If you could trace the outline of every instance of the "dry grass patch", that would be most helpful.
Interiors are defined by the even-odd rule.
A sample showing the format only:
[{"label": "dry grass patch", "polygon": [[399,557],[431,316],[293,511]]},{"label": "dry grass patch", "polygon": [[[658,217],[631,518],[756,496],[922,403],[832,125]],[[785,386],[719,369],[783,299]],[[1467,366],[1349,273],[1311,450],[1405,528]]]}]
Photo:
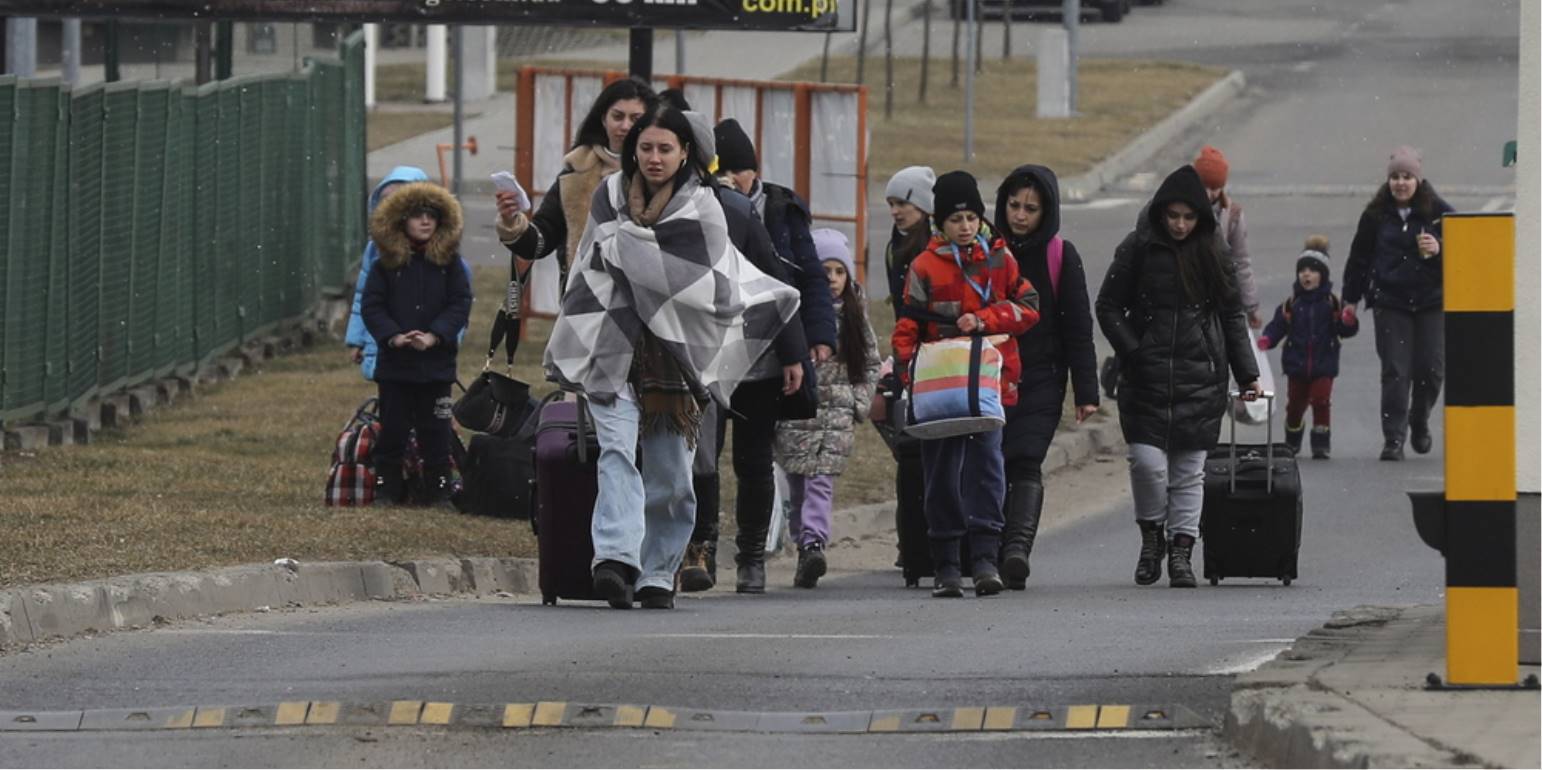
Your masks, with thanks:
[{"label": "dry grass patch", "polygon": [[[949,86],[949,59],[944,55],[931,61],[927,105],[917,101],[920,72],[920,58],[894,59],[895,97],[893,118],[883,118],[883,57],[869,57],[865,74],[870,89],[867,125],[871,132],[869,179],[880,184],[905,165],[929,165],[940,172],[961,167],[984,179],[1000,179],[1022,162],[1039,162],[1053,167],[1063,178],[1085,172],[1226,74],[1223,69],[1179,62],[1085,59],[1080,62],[1078,84],[1081,115],[1067,120],[1036,119],[1036,65],[1030,60],[987,60],[976,79],[975,161],[962,163],[964,88]],[[831,57],[829,82],[855,82],[856,57]],[[820,61],[815,59],[782,76],[786,80],[819,80]]]},{"label": "dry grass patch", "polygon": [[[236,380],[202,390],[197,398],[158,412],[129,430],[103,432],[92,445],[50,449],[31,455],[5,453],[0,474],[0,586],[75,580],[141,572],[206,568],[291,557],[302,561],[409,558],[436,555],[477,556],[534,556],[535,546],[528,522],[465,516],[448,509],[402,508],[328,508],[321,503],[332,444],[340,427],[374,388],[361,378],[340,343],[326,342],[313,349],[273,360]],[[459,360],[462,380],[467,383],[481,367],[490,319],[508,273],[491,268],[478,268],[472,328]],[[520,349],[518,371],[537,384],[542,344],[533,341]],[[535,334],[544,339],[550,324],[535,322]]]},{"label": "dry grass patch", "polygon": [[450,113],[439,111],[419,111],[407,112],[385,111],[370,111],[366,117],[366,151],[371,152],[426,133],[453,126],[453,117]]}]

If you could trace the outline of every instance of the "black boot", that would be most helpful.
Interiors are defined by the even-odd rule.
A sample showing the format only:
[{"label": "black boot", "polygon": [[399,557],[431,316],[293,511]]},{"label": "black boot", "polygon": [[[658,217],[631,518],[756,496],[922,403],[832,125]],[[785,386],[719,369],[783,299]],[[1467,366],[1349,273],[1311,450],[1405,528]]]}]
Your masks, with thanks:
[{"label": "black boot", "polygon": [[1415,452],[1421,455],[1429,453],[1433,447],[1433,436],[1427,424],[1423,426],[1411,426],[1411,434],[1410,443]]},{"label": "black boot", "polygon": [[1162,560],[1165,554],[1164,523],[1141,520],[1137,522],[1141,531],[1142,545],[1135,573],[1135,582],[1139,585],[1151,585],[1160,579],[1162,571]]},{"label": "black boot", "polygon": [[1302,446],[1305,430],[1305,424],[1304,419],[1300,424],[1293,426],[1287,424],[1285,430],[1285,442],[1290,448],[1292,455],[1298,454]]},{"label": "black boot", "polygon": [[453,490],[453,476],[450,466],[425,467],[421,503],[426,506],[434,506],[444,504],[450,500]]},{"label": "black boot", "polygon": [[827,563],[822,543],[811,543],[805,546],[800,547],[794,582],[795,587],[810,589],[816,588],[818,580],[827,572]]},{"label": "black boot", "polygon": [[405,494],[405,484],[401,462],[384,462],[377,469],[377,476],[374,500],[376,504],[389,506],[401,504]]},{"label": "black boot", "polygon": [[617,561],[607,560],[599,563],[593,569],[593,590],[596,596],[606,600],[613,609],[631,609],[633,601],[633,570],[625,564]]},{"label": "black boot", "polygon": [[932,594],[933,598],[957,598],[963,596],[961,568],[959,558],[959,540],[955,538],[943,540],[934,539],[929,542],[935,576],[934,588]]},{"label": "black boot", "polygon": [[1192,536],[1184,534],[1177,534],[1172,537],[1168,559],[1168,568],[1171,588],[1193,588],[1197,586],[1197,582],[1191,561],[1193,547],[1195,540]]},{"label": "black boot", "polygon": [[1013,590],[1024,590],[1031,571],[1029,561],[1041,516],[1043,500],[1043,483],[1036,480],[1021,480],[1012,483],[1008,493],[1005,512],[1006,523],[1002,535],[1002,546],[1000,562],[1000,572],[1006,587]]},{"label": "black boot", "polygon": [[976,596],[996,595],[1005,589],[997,565],[997,556],[1001,547],[1001,538],[999,534],[978,532],[969,535],[969,550],[972,566],[971,575]]},{"label": "black boot", "polygon": [[1402,446],[1402,442],[1394,440],[1387,440],[1379,457],[1381,461],[1402,461],[1404,458],[1404,452]]},{"label": "black boot", "polygon": [[674,591],[668,589],[650,586],[635,590],[635,597],[642,609],[674,609]]},{"label": "black boot", "polygon": [[681,592],[697,592],[709,590],[715,586],[714,577],[708,569],[708,543],[691,542],[687,546],[679,573],[679,584]]},{"label": "black boot", "polygon": [[1331,428],[1327,426],[1314,426],[1311,435],[1311,447],[1313,459],[1320,460],[1330,459],[1331,449]]},{"label": "black boot", "polygon": [[744,594],[763,594],[765,589],[766,576],[763,551],[755,551],[751,557],[742,552],[736,555],[737,573],[736,592]]}]

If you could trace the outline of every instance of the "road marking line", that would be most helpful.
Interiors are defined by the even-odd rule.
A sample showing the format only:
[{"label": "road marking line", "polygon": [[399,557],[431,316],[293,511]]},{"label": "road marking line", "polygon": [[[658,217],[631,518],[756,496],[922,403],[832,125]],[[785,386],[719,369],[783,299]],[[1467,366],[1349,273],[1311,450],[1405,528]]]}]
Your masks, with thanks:
[{"label": "road marking line", "polygon": [[226,709],[222,707],[198,707],[191,727],[198,728],[218,727],[223,726],[226,716]]},{"label": "road marking line", "polygon": [[340,702],[320,702],[312,701],[306,720],[306,724],[332,725],[337,722],[341,706]]},{"label": "road marking line", "polygon": [[1069,708],[1065,723],[1065,729],[1090,729],[1096,726],[1098,707],[1094,705],[1077,705]]},{"label": "road marking line", "polygon": [[179,729],[190,728],[193,724],[195,713],[195,709],[189,709],[182,712],[175,714],[167,719],[165,726],[168,729]]},{"label": "road marking line", "polygon": [[644,724],[646,728],[661,729],[671,729],[675,727],[677,716],[672,710],[655,706],[651,706],[648,711]]},{"label": "road marking line", "polygon": [[1504,197],[1495,197],[1487,201],[1481,208],[1481,212],[1494,212],[1502,209],[1506,201]]},{"label": "road marking line", "polygon": [[1105,210],[1117,208],[1133,204],[1137,199],[1127,198],[1113,197],[1115,198],[1099,198],[1089,201],[1074,203],[1063,203],[1061,207],[1064,210]]},{"label": "road marking line", "polygon": [[300,701],[296,702],[281,702],[277,709],[274,724],[280,726],[288,726],[304,724],[309,705],[309,701]]},{"label": "road marking line", "polygon": [[854,635],[832,634],[780,634],[758,633],[679,633],[677,634],[644,634],[642,638],[677,639],[758,639],[781,640],[799,639],[820,640],[868,640],[897,638],[891,635]]},{"label": "road marking line", "polygon": [[561,726],[566,708],[566,702],[538,702],[531,725],[544,727]]},{"label": "road marking line", "polygon": [[1015,726],[1017,710],[1015,707],[1006,707],[994,706],[986,709],[985,717],[983,725],[983,730],[1008,730]]},{"label": "road marking line", "polygon": [[391,706],[387,721],[387,725],[416,725],[422,708],[422,701],[394,701]]},{"label": "road marking line", "polygon": [[1100,708],[1097,728],[1101,729],[1124,728],[1128,726],[1130,711],[1129,705],[1105,705]]},{"label": "road marking line", "polygon": [[504,711],[502,726],[506,728],[526,728],[530,727],[534,711],[534,704],[522,703],[506,704]]},{"label": "road marking line", "polygon": [[449,725],[453,713],[455,704],[439,702],[430,702],[424,704],[419,720],[419,724],[430,725]]},{"label": "road marking line", "polygon": [[646,719],[646,707],[623,705],[617,707],[616,714],[613,724],[618,727],[641,727]]}]

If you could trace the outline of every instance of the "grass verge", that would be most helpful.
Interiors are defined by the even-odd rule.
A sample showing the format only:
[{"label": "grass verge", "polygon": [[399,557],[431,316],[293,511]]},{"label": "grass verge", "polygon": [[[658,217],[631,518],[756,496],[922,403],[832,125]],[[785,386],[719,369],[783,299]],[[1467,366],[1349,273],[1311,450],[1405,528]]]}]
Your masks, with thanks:
[{"label": "grass verge", "polygon": [[[927,104],[919,103],[920,58],[894,59],[894,110],[892,118],[884,119],[883,59],[868,58],[866,73],[869,91],[869,179],[881,184],[901,167],[926,164],[941,172],[961,167],[983,179],[1000,179],[1021,163],[1038,162],[1051,166],[1063,178],[1085,172],[1226,74],[1223,69],[1179,62],[1083,59],[1079,65],[1078,92],[1080,115],[1069,119],[1036,119],[1036,65],[1030,60],[987,60],[976,80],[975,161],[963,164],[964,88],[949,86],[949,59],[945,56],[931,60]],[[831,57],[828,82],[855,82],[856,57]],[[818,80],[820,63],[816,58],[781,76],[785,80]]]},{"label": "grass verge", "polygon": [[370,111],[366,117],[366,151],[371,152],[414,137],[454,125],[451,113],[432,111],[414,111],[408,112],[386,111]]}]

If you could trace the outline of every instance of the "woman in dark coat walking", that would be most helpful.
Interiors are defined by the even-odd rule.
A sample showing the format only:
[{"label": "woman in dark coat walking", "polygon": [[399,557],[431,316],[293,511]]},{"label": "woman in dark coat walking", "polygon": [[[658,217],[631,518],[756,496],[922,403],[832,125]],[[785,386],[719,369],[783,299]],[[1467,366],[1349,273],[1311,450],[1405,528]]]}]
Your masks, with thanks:
[{"label": "woman in dark coat walking", "polygon": [[1043,506],[1044,492],[1041,466],[1060,420],[1069,375],[1075,398],[1078,423],[1097,411],[1099,403],[1093,324],[1084,268],[1075,246],[1059,237],[1060,219],[1058,181],[1052,169],[1037,165],[1024,165],[1011,172],[996,193],[995,226],[1017,261],[1022,275],[1039,289],[1039,322],[1017,340],[1022,364],[1018,403],[1008,411],[1003,441],[1008,486],[1000,566],[1007,588],[1023,590],[1030,573],[1029,561]]},{"label": "woman in dark coat walking", "polygon": [[1386,180],[1361,215],[1346,266],[1343,299],[1352,319],[1355,305],[1364,297],[1367,308],[1374,308],[1376,349],[1381,362],[1381,406],[1384,446],[1379,459],[1389,461],[1403,460],[1403,442],[1410,432],[1412,448],[1421,455],[1432,450],[1433,438],[1427,421],[1443,384],[1444,369],[1442,217],[1452,209],[1422,176],[1422,160],[1415,149],[1401,145],[1390,154]]},{"label": "woman in dark coat walking", "polygon": [[1149,585],[1159,580],[1165,551],[1172,587],[1196,587],[1191,557],[1201,515],[1205,456],[1217,443],[1223,414],[1228,404],[1228,369],[1243,386],[1244,398],[1252,401],[1259,393],[1257,369],[1233,270],[1213,236],[1217,224],[1200,177],[1192,166],[1183,166],[1165,179],[1148,207],[1149,228],[1137,228],[1118,246],[1096,302],[1097,320],[1121,362],[1118,395],[1122,430],[1129,449],[1131,482],[1142,546],[1135,574],[1136,584]]}]

